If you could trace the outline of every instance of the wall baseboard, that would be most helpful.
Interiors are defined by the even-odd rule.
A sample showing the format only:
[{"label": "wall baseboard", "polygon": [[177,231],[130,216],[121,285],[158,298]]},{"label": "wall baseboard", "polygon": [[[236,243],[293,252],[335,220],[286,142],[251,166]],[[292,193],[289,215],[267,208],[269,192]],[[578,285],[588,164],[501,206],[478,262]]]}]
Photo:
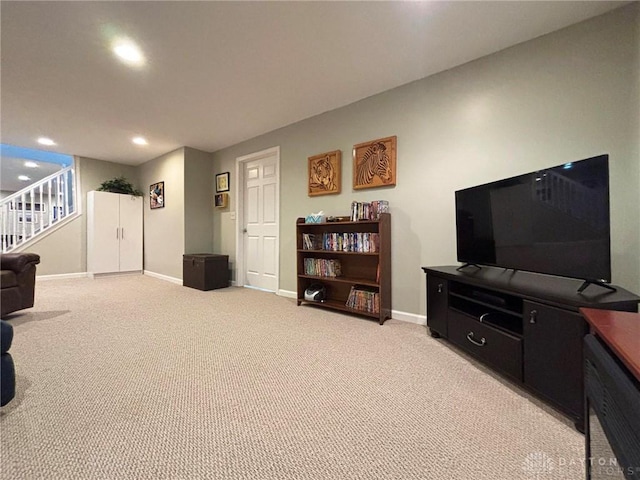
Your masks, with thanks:
[{"label": "wall baseboard", "polygon": [[127,276],[138,275],[142,275],[142,270],[138,271],[115,272],[96,273],[88,272],[87,276],[92,279],[96,279],[110,277]]},{"label": "wall baseboard", "polygon": [[426,326],[426,315],[421,315],[405,312],[394,310],[392,310],[392,317],[393,319]]},{"label": "wall baseboard", "polygon": [[55,280],[75,278],[85,278],[90,275],[86,272],[79,272],[77,273],[58,274],[44,275],[36,275],[36,280],[41,281]]},{"label": "wall baseboard", "polygon": [[[392,317],[393,319],[426,326],[426,316],[396,310],[392,310]],[[36,276],[37,280],[54,280],[74,278],[91,278],[90,274],[86,272],[82,272],[80,273],[58,274]],[[182,285],[183,281],[177,278],[145,270],[144,270],[142,274],[180,285]],[[297,292],[280,289],[275,293],[279,296],[295,299],[297,298]],[[235,286],[235,281],[231,281],[231,286]]]},{"label": "wall baseboard", "polygon": [[183,280],[178,278],[172,277],[165,275],[145,270],[144,269],[143,274],[146,275],[156,278],[173,283],[180,285],[183,285]]}]

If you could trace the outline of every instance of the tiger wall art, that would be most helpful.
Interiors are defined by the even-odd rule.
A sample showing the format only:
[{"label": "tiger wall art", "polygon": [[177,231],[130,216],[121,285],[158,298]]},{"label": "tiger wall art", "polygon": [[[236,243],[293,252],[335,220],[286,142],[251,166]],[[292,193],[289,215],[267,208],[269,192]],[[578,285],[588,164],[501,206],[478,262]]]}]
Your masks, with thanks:
[{"label": "tiger wall art", "polygon": [[334,151],[313,156],[308,158],[308,195],[312,196],[341,193],[341,150]]}]

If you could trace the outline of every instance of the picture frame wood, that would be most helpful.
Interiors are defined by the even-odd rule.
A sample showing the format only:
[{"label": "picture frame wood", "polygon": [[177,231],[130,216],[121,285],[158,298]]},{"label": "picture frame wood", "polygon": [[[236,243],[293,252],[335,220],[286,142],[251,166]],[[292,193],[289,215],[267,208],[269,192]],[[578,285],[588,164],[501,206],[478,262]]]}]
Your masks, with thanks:
[{"label": "picture frame wood", "polygon": [[354,145],[353,150],[353,190],[370,188],[396,186],[397,136],[391,136]]},{"label": "picture frame wood", "polygon": [[308,196],[315,196],[340,193],[341,189],[341,150],[337,150],[308,157]]},{"label": "picture frame wood", "polygon": [[216,193],[227,192],[230,190],[230,172],[224,172],[215,176],[216,184]]},{"label": "picture frame wood", "polygon": [[165,201],[164,180],[150,185],[149,191],[150,199],[150,209],[156,209],[165,207]]}]

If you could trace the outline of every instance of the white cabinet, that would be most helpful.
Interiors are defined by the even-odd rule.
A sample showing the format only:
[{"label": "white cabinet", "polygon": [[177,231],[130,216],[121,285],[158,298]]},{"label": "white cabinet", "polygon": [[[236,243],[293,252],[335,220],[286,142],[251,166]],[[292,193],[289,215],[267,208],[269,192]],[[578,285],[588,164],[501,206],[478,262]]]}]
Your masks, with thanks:
[{"label": "white cabinet", "polygon": [[143,260],[143,202],[141,197],[97,191],[92,191],[87,193],[87,271],[93,274],[117,272],[141,271]]}]

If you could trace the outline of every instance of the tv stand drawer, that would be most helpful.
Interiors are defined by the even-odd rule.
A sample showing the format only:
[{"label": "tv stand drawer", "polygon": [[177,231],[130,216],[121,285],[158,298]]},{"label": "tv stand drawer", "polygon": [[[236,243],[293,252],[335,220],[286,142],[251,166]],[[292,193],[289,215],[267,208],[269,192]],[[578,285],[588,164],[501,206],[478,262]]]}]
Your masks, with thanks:
[{"label": "tv stand drawer", "polygon": [[480,322],[476,319],[449,309],[448,320],[448,332],[449,340],[479,359],[489,364],[496,369],[519,381],[523,381],[522,366],[522,339],[504,332]]}]

